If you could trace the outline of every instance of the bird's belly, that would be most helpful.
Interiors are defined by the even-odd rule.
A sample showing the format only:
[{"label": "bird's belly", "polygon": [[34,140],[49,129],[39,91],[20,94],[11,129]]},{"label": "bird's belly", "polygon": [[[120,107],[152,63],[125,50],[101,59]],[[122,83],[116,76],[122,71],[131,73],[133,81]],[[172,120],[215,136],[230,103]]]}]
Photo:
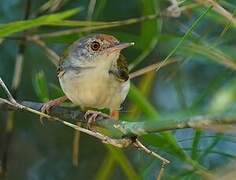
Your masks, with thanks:
[{"label": "bird's belly", "polygon": [[[128,92],[127,86],[129,86],[129,82],[125,84],[117,81],[110,77],[109,74],[89,73],[75,76],[73,73],[67,72],[59,79],[62,88],[67,97],[75,104],[80,106],[83,108],[85,107],[102,109],[103,108],[107,108],[115,110],[119,110],[120,106]],[[124,90],[127,89],[127,92]]]}]

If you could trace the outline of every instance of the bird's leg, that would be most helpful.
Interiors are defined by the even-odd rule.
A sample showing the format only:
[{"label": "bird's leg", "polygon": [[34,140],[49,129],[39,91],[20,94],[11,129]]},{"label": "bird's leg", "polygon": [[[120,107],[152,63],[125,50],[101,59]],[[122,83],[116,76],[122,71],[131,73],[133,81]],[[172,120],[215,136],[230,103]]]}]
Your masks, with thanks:
[{"label": "bird's leg", "polygon": [[[66,96],[63,96],[56,99],[52,100],[51,100],[46,103],[45,102],[41,108],[41,112],[49,114],[50,113],[50,109],[57,106],[61,104],[68,99]],[[42,122],[42,117],[40,117],[40,121]]]},{"label": "bird's leg", "polygon": [[117,110],[111,110],[110,113],[110,117],[115,120],[119,120],[119,111]]},{"label": "bird's leg", "polygon": [[89,110],[85,113],[84,117],[87,121],[87,128],[91,130],[94,130],[92,127],[93,124],[98,120],[102,118],[106,118],[110,119],[111,117],[108,115],[104,113],[97,111]]}]

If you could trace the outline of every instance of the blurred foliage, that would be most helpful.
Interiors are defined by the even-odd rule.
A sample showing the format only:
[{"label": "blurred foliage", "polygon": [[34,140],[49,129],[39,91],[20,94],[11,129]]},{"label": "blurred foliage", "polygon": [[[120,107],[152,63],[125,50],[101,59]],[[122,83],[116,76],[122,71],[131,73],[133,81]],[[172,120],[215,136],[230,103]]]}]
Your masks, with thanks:
[{"label": "blurred foliage", "polygon": [[[179,62],[133,80],[130,92],[122,110],[121,120],[136,121],[156,121],[167,118],[182,118],[200,114],[235,114],[236,106],[235,102],[236,98],[235,73],[236,68],[235,41],[235,24],[210,6],[202,4],[200,0],[190,0],[178,1],[182,12],[181,16],[176,18],[166,17],[159,17],[158,14],[165,11],[170,6],[170,1],[164,0],[67,0],[40,0],[36,1],[26,0],[1,0],[0,5],[0,68],[0,75],[11,89],[18,100],[47,101],[62,95],[56,76],[56,68],[49,60],[45,52],[31,41],[26,41],[22,37],[26,35],[40,37],[47,45],[60,55],[63,53],[64,49],[77,39],[87,34],[94,33],[103,33],[112,34],[122,41],[135,42],[135,46],[124,51],[132,71],[171,57]],[[37,117],[24,113],[6,113],[0,112],[0,166],[4,165],[3,160],[7,151],[7,179],[131,179],[155,179],[160,169],[160,161],[143,153],[131,148],[122,150],[105,145],[95,139],[82,134],[80,145],[79,167],[74,167],[72,163],[72,155],[73,131],[59,124],[47,122],[42,126]],[[163,179],[203,179],[213,175],[224,177],[223,173],[229,170],[217,171],[223,169],[226,163],[234,162],[236,145],[234,133],[224,132],[219,133],[187,129],[170,132],[150,134],[143,137],[142,141],[156,152],[171,160],[171,164],[167,167]],[[216,2],[235,17],[236,7],[234,0],[220,0]],[[19,72],[19,87],[13,87],[13,82]],[[24,58],[19,60],[19,54]],[[24,43],[26,48],[21,48]]]}]

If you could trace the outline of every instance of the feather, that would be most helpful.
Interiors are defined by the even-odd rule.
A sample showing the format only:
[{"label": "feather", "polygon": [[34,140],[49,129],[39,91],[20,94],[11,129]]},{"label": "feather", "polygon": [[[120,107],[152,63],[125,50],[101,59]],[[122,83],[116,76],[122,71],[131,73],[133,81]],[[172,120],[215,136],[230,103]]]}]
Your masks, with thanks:
[{"label": "feather", "polygon": [[109,70],[109,73],[114,75],[115,76],[117,80],[124,82],[128,80],[129,78],[128,65],[126,61],[124,56],[121,53],[119,57],[119,59],[118,57],[116,64],[117,62],[116,66]]}]

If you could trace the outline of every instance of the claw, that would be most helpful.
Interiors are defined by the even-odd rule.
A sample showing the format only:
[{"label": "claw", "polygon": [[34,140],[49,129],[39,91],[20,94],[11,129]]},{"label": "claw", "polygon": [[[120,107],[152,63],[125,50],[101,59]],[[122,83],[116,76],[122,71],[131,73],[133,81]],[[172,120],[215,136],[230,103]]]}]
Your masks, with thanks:
[{"label": "claw", "polygon": [[[41,108],[41,112],[47,114],[51,113],[50,112],[50,110],[51,108],[56,106],[53,100],[51,101],[50,101],[44,104],[43,105]],[[40,116],[40,121],[43,125],[43,116]]]},{"label": "claw", "polygon": [[88,118],[87,125],[87,129],[93,130],[92,126],[96,121],[99,116],[99,113],[95,113],[93,114]]},{"label": "claw", "polygon": [[[41,112],[43,113],[50,114],[50,109],[59,105],[64,102],[67,98],[68,97],[65,96],[58,98],[50,101],[44,104],[43,105],[41,108]],[[40,116],[40,121],[43,125],[43,116]]]},{"label": "claw", "polygon": [[93,130],[92,126],[97,120],[100,120],[98,119],[102,117],[109,118],[110,118],[110,116],[101,112],[89,110],[85,113],[84,117],[87,121],[87,128],[94,131],[94,128]]}]

